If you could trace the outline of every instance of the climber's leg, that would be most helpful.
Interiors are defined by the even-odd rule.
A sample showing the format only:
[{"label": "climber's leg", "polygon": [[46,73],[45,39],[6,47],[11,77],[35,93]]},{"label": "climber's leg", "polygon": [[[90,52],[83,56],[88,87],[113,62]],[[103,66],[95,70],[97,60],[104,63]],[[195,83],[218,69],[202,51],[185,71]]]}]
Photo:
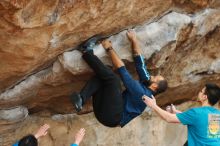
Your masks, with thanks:
[{"label": "climber's leg", "polygon": [[88,99],[94,95],[102,86],[102,81],[96,76],[95,76],[91,78],[86,84],[81,91],[80,94],[83,100],[83,102],[84,104],[87,100]]},{"label": "climber's leg", "polygon": [[116,76],[114,79],[106,81],[103,82],[103,85],[101,89],[94,95],[93,100],[93,110],[96,117],[99,122],[106,126],[111,127],[115,127],[119,125],[121,120],[123,109],[123,102],[121,90],[121,86],[119,77]]},{"label": "climber's leg", "polygon": [[79,51],[83,53],[83,58],[87,63],[93,70],[99,78],[103,80],[111,78],[114,74],[112,70],[106,66],[100,61],[98,57],[94,55],[93,50],[97,41],[101,40],[104,38],[102,37],[97,35],[93,37],[92,37],[83,43],[82,43],[78,49]]},{"label": "climber's leg", "polygon": [[110,80],[116,76],[114,72],[108,67],[101,62],[100,59],[91,52],[87,52],[83,54],[83,58],[87,63],[93,70],[96,73],[97,77],[103,80],[107,80],[111,79]]},{"label": "climber's leg", "polygon": [[96,56],[91,52],[87,52],[83,54],[84,61],[85,60],[94,71],[95,72],[97,77],[101,80],[102,84],[102,88],[99,89],[97,93],[93,96],[93,107],[94,113],[99,122],[100,122],[104,125],[110,127],[115,127],[119,125],[121,119],[123,108],[123,101],[121,91],[121,86],[119,77],[110,69],[106,66],[99,60],[97,56]]},{"label": "climber's leg", "polygon": [[[96,91],[100,86],[101,82],[106,82],[116,78],[117,77],[113,72],[113,71],[103,64],[98,58],[98,57],[93,54],[93,49],[98,39],[98,37],[93,37],[91,38],[81,45],[80,44],[81,49],[77,49],[83,53],[83,57],[84,59],[94,71],[96,74],[96,78],[93,79],[89,82],[87,84],[83,89],[81,93],[82,94],[74,93],[70,96],[70,98],[75,107],[77,111],[80,111],[82,108],[83,103],[87,100],[86,99],[91,97]],[[99,81],[99,79],[101,80],[103,81]]]},{"label": "climber's leg", "polygon": [[83,104],[97,92],[102,86],[101,80],[95,76],[91,78],[86,84],[83,88],[80,93],[72,93],[70,97],[71,101],[73,104],[75,108],[78,112],[82,109]]}]

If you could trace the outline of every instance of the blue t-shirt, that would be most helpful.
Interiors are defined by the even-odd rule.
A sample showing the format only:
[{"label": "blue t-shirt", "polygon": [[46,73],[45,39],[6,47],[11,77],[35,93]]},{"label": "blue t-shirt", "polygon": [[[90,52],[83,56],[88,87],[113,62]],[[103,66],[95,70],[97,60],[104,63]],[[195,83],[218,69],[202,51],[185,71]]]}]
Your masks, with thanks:
[{"label": "blue t-shirt", "polygon": [[193,108],[182,113],[177,114],[176,113],[177,117],[183,125],[187,125],[188,131],[188,146],[220,146],[220,110],[217,109],[209,106],[204,106],[206,107]]}]

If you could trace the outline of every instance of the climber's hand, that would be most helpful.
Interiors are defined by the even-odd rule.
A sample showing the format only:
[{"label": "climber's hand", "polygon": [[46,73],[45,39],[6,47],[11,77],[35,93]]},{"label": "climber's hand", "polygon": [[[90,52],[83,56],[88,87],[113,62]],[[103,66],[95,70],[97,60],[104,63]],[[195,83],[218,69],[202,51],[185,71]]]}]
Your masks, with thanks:
[{"label": "climber's hand", "polygon": [[128,39],[131,41],[136,41],[136,34],[134,30],[130,29],[129,29],[126,34],[127,34]]},{"label": "climber's hand", "polygon": [[101,43],[104,49],[107,49],[112,48],[112,44],[111,41],[107,40],[103,40]]}]

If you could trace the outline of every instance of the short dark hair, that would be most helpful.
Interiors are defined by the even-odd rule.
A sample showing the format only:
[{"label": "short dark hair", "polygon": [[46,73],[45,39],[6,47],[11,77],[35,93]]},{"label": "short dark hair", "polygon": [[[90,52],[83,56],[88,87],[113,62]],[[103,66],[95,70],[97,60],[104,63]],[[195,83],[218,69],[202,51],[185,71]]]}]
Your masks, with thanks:
[{"label": "short dark hair", "polygon": [[205,83],[205,93],[207,96],[209,104],[213,105],[212,106],[216,104],[220,99],[220,88],[215,84],[211,83],[207,83],[206,85]]},{"label": "short dark hair", "polygon": [[168,87],[168,84],[166,80],[160,80],[158,83],[158,85],[156,93],[157,94],[164,92],[165,92]]},{"label": "short dark hair", "polygon": [[18,146],[38,146],[38,142],[35,136],[30,134],[31,135],[28,135],[24,137],[19,141]]}]

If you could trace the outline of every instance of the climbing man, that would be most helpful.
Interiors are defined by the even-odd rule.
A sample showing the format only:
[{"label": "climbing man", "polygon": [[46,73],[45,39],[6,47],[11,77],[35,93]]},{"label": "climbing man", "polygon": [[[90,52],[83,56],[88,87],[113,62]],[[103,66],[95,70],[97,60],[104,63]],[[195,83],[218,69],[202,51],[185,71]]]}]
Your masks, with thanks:
[{"label": "climbing man", "polygon": [[150,96],[143,96],[143,99],[147,106],[151,108],[164,120],[170,123],[182,123],[183,125],[187,125],[188,131],[188,141],[184,146],[188,145],[189,146],[220,146],[220,110],[217,109],[213,107],[220,99],[220,89],[216,84],[212,84],[210,83],[205,85],[203,89],[199,92],[197,101],[201,104],[201,107],[192,108],[184,112],[179,111],[174,108],[176,107],[171,107],[173,111],[173,113],[171,113],[162,109],[156,104],[156,100],[153,98],[148,97]]},{"label": "climbing man", "polygon": [[122,61],[118,56],[114,50],[110,41],[106,40],[102,41],[102,45],[110,57],[114,66],[116,67],[119,73],[126,90],[122,92],[120,80],[116,74],[109,68],[102,63],[93,53],[94,44],[98,41],[98,37],[93,37],[81,45],[79,49],[83,54],[83,58],[91,68],[92,68],[96,75],[89,80],[80,93],[73,93],[70,97],[73,104],[78,112],[82,109],[82,107],[89,98],[93,97],[93,107],[94,113],[98,121],[104,125],[110,127],[114,127],[119,126],[123,127],[133,119],[141,114],[144,110],[146,106],[142,99],[142,96],[145,95],[151,96],[165,91],[167,87],[167,83],[165,79],[160,75],[154,76],[150,76],[146,68],[143,57],[141,55],[141,51],[134,31],[128,31],[127,36],[131,43],[133,52],[136,69],[140,79],[139,81],[133,79],[125,67],[124,63]]},{"label": "climbing man", "polygon": [[[30,134],[25,136],[17,142],[14,144],[12,145],[15,146],[38,146],[38,141],[41,137],[46,136],[50,127],[48,124],[44,124],[44,125],[40,127],[36,134]],[[69,146],[79,146],[79,145],[83,139],[85,134],[85,130],[86,129],[82,128],[75,134],[75,142]]]}]

